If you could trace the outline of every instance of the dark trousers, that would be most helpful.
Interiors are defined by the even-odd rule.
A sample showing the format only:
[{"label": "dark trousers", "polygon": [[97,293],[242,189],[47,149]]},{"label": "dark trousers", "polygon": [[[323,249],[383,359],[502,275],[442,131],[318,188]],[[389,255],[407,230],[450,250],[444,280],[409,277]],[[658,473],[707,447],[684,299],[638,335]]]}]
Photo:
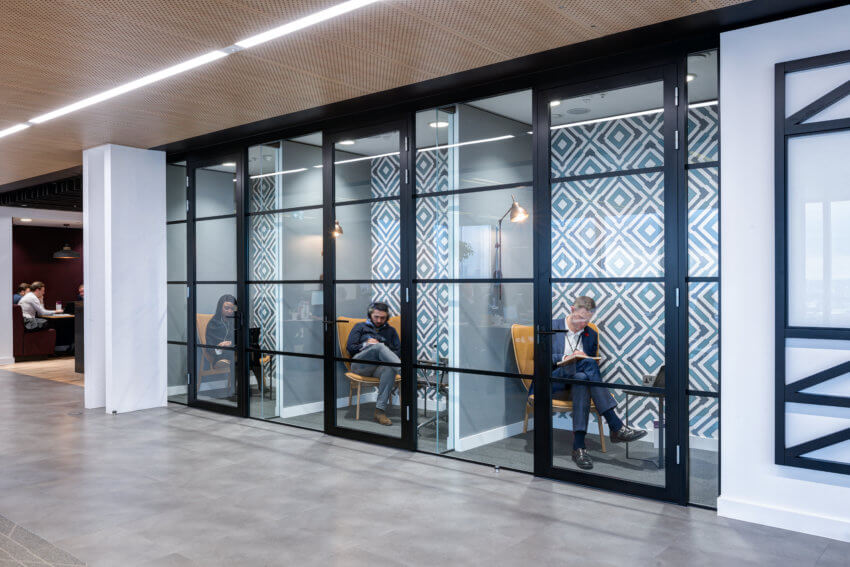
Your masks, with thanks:
[{"label": "dark trousers", "polygon": [[[558,392],[571,388],[571,397],[573,404],[572,420],[574,431],[587,431],[589,417],[590,401],[592,399],[600,415],[618,405],[607,388],[589,385],[577,384],[568,384],[553,382],[552,387],[553,396]],[[585,380],[592,384],[593,382],[601,383],[602,381],[597,361],[584,358],[576,363],[557,368],[552,372],[553,377],[569,378],[577,380]]]}]

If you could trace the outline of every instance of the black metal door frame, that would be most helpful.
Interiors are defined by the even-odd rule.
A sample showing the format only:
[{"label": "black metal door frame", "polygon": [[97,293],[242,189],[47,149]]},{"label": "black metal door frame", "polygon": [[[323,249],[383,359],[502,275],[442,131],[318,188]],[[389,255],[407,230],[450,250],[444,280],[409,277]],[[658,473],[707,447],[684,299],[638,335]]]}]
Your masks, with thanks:
[{"label": "black metal door frame", "polygon": [[[685,391],[687,384],[687,340],[682,341],[682,333],[687,330],[686,309],[679,307],[679,297],[685,297],[684,277],[687,267],[687,246],[681,242],[682,226],[679,170],[683,169],[682,158],[684,148],[683,119],[688,106],[681,88],[684,73],[680,62],[672,62],[658,66],[542,90],[534,90],[534,130],[537,135],[534,148],[535,179],[534,228],[535,282],[535,415],[542,418],[535,421],[535,475],[657,499],[686,503],[687,421],[688,415]],[[665,457],[665,486],[661,487],[556,467],[553,463],[550,380],[552,302],[551,253],[551,202],[550,101],[649,82],[663,80],[664,114],[664,278],[580,278],[581,283],[610,280],[663,281],[665,293],[664,343],[667,378],[663,392],[666,400],[664,416],[667,449]],[[685,261],[684,272],[681,265],[683,247]],[[634,390],[653,390],[637,386]]]},{"label": "black metal door frame", "polygon": [[[246,372],[246,346],[245,333],[239,331],[247,328],[247,303],[246,284],[246,247],[244,205],[246,194],[244,190],[247,167],[247,149],[238,146],[212,153],[204,153],[186,156],[187,192],[187,352],[188,384],[187,405],[210,411],[243,417],[248,415],[249,387]],[[236,284],[238,304],[234,323],[236,330],[235,363],[233,371],[236,382],[237,402],[236,406],[220,404],[197,398],[197,379],[196,302],[198,285],[195,262],[196,256],[196,170],[211,165],[225,163],[230,161],[236,163],[234,193],[236,228]],[[220,282],[201,282],[203,284]],[[201,217],[213,219],[218,217]]]},{"label": "black metal door frame", "polygon": [[[415,401],[415,384],[413,378],[413,347],[415,326],[413,322],[415,295],[412,291],[411,276],[415,260],[415,231],[413,215],[412,189],[415,173],[410,166],[414,143],[410,116],[390,116],[386,121],[350,128],[323,131],[323,265],[324,353],[325,366],[324,385],[325,398],[324,425],[325,432],[332,435],[410,450],[415,450],[415,412],[410,408]],[[400,314],[402,319],[401,408],[401,437],[393,437],[339,426],[336,422],[338,397],[336,367],[343,359],[337,356],[336,315],[336,263],[335,240],[331,235],[335,220],[335,179],[334,150],[336,142],[346,139],[360,138],[390,131],[399,131],[400,187]],[[362,201],[346,201],[344,206],[373,200],[369,199]],[[367,283],[345,280],[341,283]]]}]

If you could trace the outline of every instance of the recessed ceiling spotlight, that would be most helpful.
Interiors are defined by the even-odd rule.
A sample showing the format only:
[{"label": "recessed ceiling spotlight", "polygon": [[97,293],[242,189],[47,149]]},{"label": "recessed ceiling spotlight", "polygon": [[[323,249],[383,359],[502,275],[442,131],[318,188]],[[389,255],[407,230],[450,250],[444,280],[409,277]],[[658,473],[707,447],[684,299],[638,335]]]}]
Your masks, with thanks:
[{"label": "recessed ceiling spotlight", "polygon": [[20,222],[32,222],[32,219],[30,218],[19,218]]},{"label": "recessed ceiling spotlight", "polygon": [[340,145],[353,145],[356,143],[352,140],[343,140],[337,143]]},{"label": "recessed ceiling spotlight", "polygon": [[222,167],[235,167],[237,163],[233,162],[226,162],[221,164]]},{"label": "recessed ceiling spotlight", "polygon": [[686,76],[686,81],[689,82],[690,82],[697,78],[697,75],[692,73],[688,73]]},{"label": "recessed ceiling spotlight", "polygon": [[585,114],[590,112],[590,109],[585,107],[577,107],[569,109],[566,111],[568,114],[575,115],[580,115]]},{"label": "recessed ceiling spotlight", "polygon": [[550,107],[555,107],[560,105],[562,101],[558,100],[554,100],[550,102]]},{"label": "recessed ceiling spotlight", "polygon": [[433,128],[443,128],[448,127],[449,123],[445,121],[436,121],[429,123],[429,126]]}]

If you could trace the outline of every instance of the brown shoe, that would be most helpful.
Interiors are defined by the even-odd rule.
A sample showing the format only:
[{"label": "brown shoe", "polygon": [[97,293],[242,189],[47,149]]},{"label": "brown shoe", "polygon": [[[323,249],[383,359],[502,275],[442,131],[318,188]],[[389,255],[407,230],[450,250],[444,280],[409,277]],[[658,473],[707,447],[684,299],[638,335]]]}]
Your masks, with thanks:
[{"label": "brown shoe", "polygon": [[376,421],[382,425],[388,426],[392,426],[392,421],[388,417],[384,410],[376,409],[374,416],[375,421]]}]

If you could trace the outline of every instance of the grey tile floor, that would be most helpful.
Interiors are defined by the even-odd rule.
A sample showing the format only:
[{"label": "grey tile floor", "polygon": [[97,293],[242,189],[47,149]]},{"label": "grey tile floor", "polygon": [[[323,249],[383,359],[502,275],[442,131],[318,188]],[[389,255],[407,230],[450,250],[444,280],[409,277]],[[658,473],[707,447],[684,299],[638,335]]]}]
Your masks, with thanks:
[{"label": "grey tile floor", "polygon": [[639,565],[785,565],[850,566],[850,544],[719,518],[713,512],[624,496],[434,456],[379,447],[274,424],[227,417],[178,406],[111,416],[100,410],[82,410],[82,388],[0,371],[0,515],[90,565],[348,565],[608,565],[621,567]]}]

